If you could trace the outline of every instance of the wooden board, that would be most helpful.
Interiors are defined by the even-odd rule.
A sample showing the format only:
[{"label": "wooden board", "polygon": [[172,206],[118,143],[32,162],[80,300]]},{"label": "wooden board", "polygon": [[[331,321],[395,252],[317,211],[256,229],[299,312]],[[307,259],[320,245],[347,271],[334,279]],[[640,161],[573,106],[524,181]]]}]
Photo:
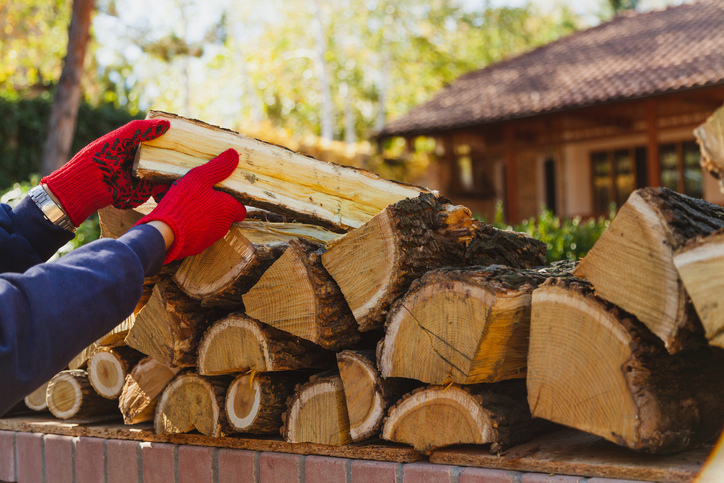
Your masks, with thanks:
[{"label": "wooden board", "polygon": [[552,474],[561,474],[590,477],[615,478],[627,480],[660,481],[683,483],[693,481],[703,465],[713,446],[709,446],[676,454],[663,456],[640,453],[620,447],[601,438],[571,429],[562,429],[533,439],[529,442],[512,448],[501,456],[491,454],[487,446],[460,446],[433,451],[430,457],[430,462],[449,465],[481,467]]}]

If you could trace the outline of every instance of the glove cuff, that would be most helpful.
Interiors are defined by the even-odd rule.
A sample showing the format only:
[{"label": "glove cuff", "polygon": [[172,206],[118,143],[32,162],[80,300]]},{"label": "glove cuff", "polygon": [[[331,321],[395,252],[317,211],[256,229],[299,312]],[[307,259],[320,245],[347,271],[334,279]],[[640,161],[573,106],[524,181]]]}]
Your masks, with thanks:
[{"label": "glove cuff", "polygon": [[167,251],[163,264],[167,264],[177,259],[184,248],[186,238],[184,232],[175,220],[173,216],[168,214],[156,214],[152,212],[139,220],[134,226],[144,225],[152,221],[160,221],[167,224],[170,227],[174,234],[174,241]]},{"label": "glove cuff", "polygon": [[58,200],[73,224],[77,227],[99,208],[105,206],[107,201],[110,197],[110,189],[94,176],[93,170],[98,170],[92,166],[76,165],[69,169],[62,168],[55,172],[41,179],[40,183],[47,185]]}]

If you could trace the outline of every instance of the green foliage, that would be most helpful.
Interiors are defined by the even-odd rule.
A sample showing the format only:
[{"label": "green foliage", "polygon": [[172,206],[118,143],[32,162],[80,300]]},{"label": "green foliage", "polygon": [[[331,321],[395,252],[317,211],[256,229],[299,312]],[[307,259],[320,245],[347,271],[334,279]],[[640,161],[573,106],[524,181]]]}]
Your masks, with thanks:
[{"label": "green foliage", "polygon": [[515,226],[508,225],[503,222],[503,206],[499,202],[496,207],[496,216],[492,224],[498,228],[526,233],[537,239],[546,243],[548,248],[547,259],[548,263],[561,260],[578,260],[584,257],[593,246],[601,235],[608,227],[615,216],[616,210],[613,204],[607,217],[583,219],[577,216],[571,219],[567,218],[562,219],[556,216],[549,210],[543,207],[541,215],[537,218],[530,218]]}]

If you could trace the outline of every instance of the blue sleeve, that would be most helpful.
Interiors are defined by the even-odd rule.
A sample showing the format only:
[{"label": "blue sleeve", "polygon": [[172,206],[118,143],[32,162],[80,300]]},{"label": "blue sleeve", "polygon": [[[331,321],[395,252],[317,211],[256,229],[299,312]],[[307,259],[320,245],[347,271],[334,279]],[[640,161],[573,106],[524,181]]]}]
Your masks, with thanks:
[{"label": "blue sleeve", "polygon": [[21,274],[0,274],[0,389],[0,415],[65,367],[71,359],[83,349],[112,329],[131,314],[141,295],[144,276],[153,274],[161,268],[165,254],[165,245],[161,233],[151,226],[144,225],[134,228],[118,239],[101,239],[84,246],[53,262],[36,265]]}]

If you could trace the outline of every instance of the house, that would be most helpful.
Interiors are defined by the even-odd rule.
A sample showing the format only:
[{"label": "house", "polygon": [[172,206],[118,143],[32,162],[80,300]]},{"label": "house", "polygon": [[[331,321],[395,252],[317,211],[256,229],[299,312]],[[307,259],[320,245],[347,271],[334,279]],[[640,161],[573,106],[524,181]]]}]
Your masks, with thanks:
[{"label": "house", "polygon": [[387,124],[378,134],[378,139],[400,136],[409,142],[418,136],[435,137],[437,160],[422,183],[436,189],[456,202],[490,218],[497,202],[502,200],[509,223],[538,214],[543,204],[560,216],[591,216],[606,213],[613,202],[620,206],[634,189],[647,186],[663,186],[722,205],[724,198],[715,180],[700,169],[698,148],[692,130],[724,103],[724,0],[704,0],[652,12],[623,14],[596,27],[573,34],[526,53],[461,76],[427,102],[412,109],[409,113]]}]

